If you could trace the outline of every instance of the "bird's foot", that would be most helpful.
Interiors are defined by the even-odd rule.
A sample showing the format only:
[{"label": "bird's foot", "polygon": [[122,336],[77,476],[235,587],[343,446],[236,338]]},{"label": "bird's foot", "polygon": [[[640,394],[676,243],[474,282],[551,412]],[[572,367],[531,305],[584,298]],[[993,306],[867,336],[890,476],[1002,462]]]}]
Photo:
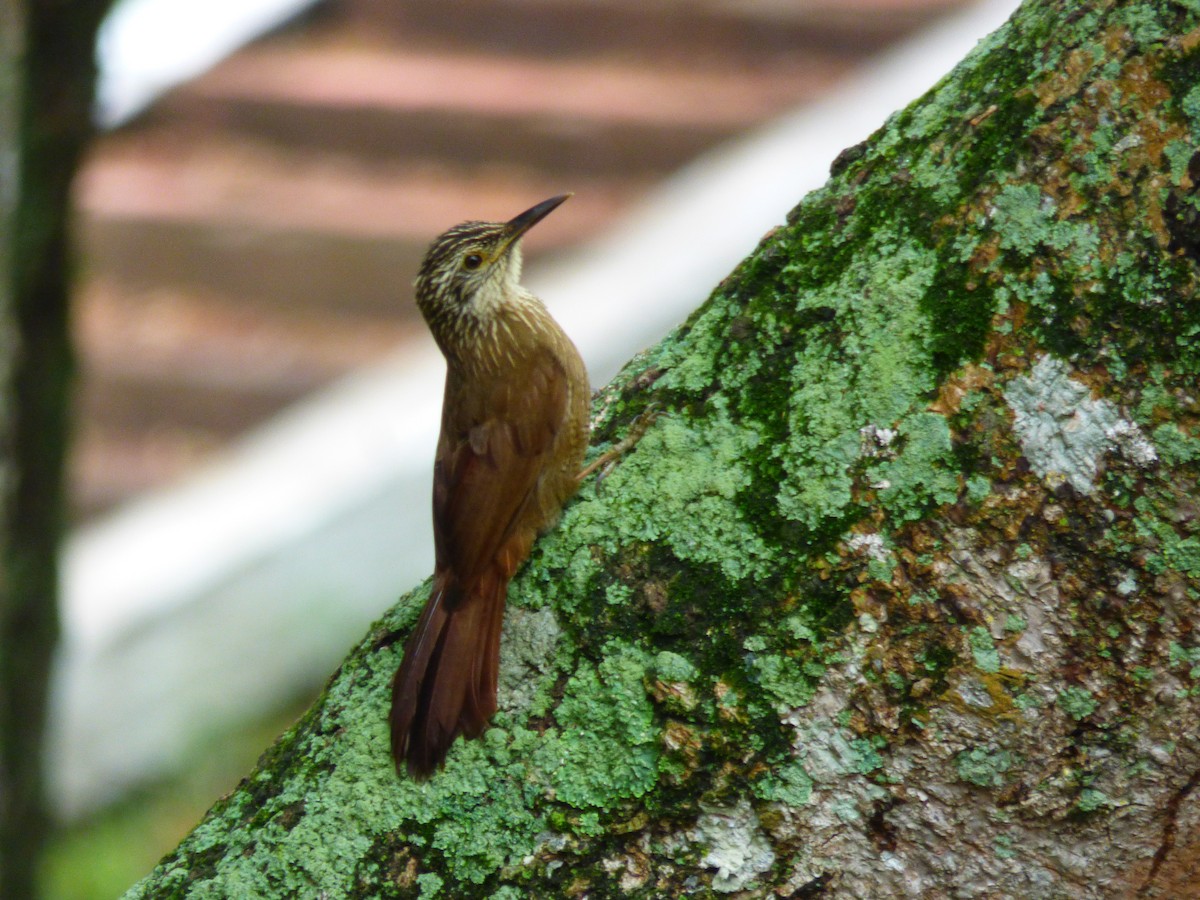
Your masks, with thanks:
[{"label": "bird's foot", "polygon": [[623,439],[615,444],[585,467],[577,476],[577,481],[581,483],[592,474],[598,472],[597,481],[597,489],[621,458],[635,447],[661,413],[657,403],[650,403],[634,421]]}]

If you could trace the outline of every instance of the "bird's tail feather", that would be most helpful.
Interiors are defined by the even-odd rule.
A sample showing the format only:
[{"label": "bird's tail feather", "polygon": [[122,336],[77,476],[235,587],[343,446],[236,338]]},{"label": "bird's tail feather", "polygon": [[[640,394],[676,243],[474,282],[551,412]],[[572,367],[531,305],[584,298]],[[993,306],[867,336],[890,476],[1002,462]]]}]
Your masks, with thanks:
[{"label": "bird's tail feather", "polygon": [[394,679],[390,720],[393,756],[398,770],[405,763],[411,777],[422,781],[443,765],[450,746],[460,733],[471,739],[482,734],[495,711],[500,638],[508,579],[488,572],[467,592],[446,575],[436,578],[433,591],[407,643],[403,660]]}]

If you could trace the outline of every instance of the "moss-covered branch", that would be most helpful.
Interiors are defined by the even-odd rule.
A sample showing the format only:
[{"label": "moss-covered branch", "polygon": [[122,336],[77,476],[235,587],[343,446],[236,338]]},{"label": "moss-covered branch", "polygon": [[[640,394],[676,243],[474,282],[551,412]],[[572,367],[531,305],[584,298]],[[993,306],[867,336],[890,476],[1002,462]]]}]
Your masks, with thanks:
[{"label": "moss-covered branch", "polygon": [[389,680],[425,589],[406,597],[344,662],[318,703],[130,896],[396,897],[764,896],[1185,896],[1200,833],[1200,639],[1195,634],[1200,573],[1200,202],[1200,7],[1192,0],[1033,0],[931,92],[837,162],[830,184],[809,196],[674,335],[632,363],[597,399],[597,443],[611,442],[652,401],[667,411],[598,491],[586,488],[514,583],[504,641],[500,712],[485,739],[456,747],[446,771],[424,786],[397,779],[389,765],[385,716]]}]

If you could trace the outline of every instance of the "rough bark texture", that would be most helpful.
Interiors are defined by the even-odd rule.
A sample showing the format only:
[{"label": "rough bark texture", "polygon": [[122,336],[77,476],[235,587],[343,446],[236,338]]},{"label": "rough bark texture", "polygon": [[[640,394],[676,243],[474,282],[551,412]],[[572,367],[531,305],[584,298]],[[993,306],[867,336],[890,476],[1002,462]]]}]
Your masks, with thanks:
[{"label": "rough bark texture", "polygon": [[387,684],[426,587],[405,598],[348,657],[317,704],[129,897],[396,897],[819,896],[838,897],[1180,897],[1200,894],[1200,506],[1200,203],[1200,2],[1032,0],[934,90],[836,162],[830,184],[807,198],[672,337],[634,361],[596,400],[597,444],[612,441],[653,400],[666,412],[598,490],[586,487],[513,585],[504,641],[500,712],[485,739],[456,747],[445,772],[423,786],[397,779],[388,761]]},{"label": "rough bark texture", "polygon": [[69,240],[70,186],[91,127],[95,35],[109,0],[35,0],[28,2],[2,0],[4,111],[0,120],[0,207],[4,212],[0,257],[0,561],[0,897],[33,897],[38,854],[49,826],[43,791],[42,743],[49,672],[58,632],[57,595],[57,550],[63,530],[63,475],[72,364],[68,326],[69,292],[72,272]]}]

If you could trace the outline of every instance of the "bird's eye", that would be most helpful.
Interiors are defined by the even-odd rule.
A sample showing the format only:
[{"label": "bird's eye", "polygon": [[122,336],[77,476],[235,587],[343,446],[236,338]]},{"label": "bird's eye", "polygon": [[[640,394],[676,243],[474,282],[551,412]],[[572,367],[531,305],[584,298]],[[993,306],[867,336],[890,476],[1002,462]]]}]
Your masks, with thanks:
[{"label": "bird's eye", "polygon": [[463,266],[469,270],[474,270],[479,268],[483,261],[481,254],[473,253],[466,256],[463,260]]}]

